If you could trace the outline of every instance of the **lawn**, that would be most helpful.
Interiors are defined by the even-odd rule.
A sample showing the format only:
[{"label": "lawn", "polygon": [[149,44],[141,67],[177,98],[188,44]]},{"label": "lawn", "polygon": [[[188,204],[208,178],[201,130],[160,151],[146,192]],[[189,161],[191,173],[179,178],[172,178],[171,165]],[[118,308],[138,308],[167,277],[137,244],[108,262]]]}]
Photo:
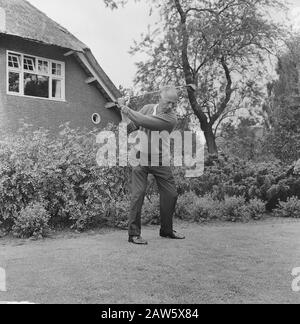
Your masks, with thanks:
[{"label": "lawn", "polygon": [[5,268],[7,275],[7,292],[0,292],[0,301],[28,301],[36,303],[189,303],[300,303],[300,294],[292,291],[292,269],[300,266],[300,221],[270,219],[265,221],[246,224],[222,224],[200,225],[183,223],[177,225],[187,236],[186,241],[174,241],[158,238],[158,227],[147,227],[144,231],[144,237],[149,240],[149,246],[145,247],[134,246],[127,243],[126,231],[106,231],[94,233],[78,234],[63,233],[42,241],[28,241],[9,239],[0,239],[0,267]]}]

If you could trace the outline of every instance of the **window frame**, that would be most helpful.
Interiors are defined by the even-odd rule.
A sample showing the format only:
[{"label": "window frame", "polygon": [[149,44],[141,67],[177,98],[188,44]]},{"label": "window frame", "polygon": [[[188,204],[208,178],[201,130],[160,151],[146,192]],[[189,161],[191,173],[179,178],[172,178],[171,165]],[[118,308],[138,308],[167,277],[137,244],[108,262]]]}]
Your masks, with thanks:
[{"label": "window frame", "polygon": [[[65,71],[65,62],[56,60],[49,59],[15,51],[7,50],[6,67],[7,75],[6,79],[7,95],[10,95],[22,97],[35,99],[55,101],[60,102],[66,102],[65,86],[66,82]],[[48,98],[39,97],[26,95],[24,93],[24,73],[31,74],[40,76],[49,77]],[[19,73],[20,77],[19,92],[15,92],[9,91],[9,72],[15,73]],[[61,90],[61,98],[52,97],[52,84],[53,80],[60,80],[62,89]],[[28,57],[36,59],[34,71],[31,71],[24,69],[24,57]],[[9,67],[9,55],[20,56],[21,64],[20,68]],[[40,72],[38,70],[38,65],[39,61],[46,62],[48,63],[48,73]],[[61,65],[61,76],[55,75],[52,74],[52,63],[59,64]]]}]

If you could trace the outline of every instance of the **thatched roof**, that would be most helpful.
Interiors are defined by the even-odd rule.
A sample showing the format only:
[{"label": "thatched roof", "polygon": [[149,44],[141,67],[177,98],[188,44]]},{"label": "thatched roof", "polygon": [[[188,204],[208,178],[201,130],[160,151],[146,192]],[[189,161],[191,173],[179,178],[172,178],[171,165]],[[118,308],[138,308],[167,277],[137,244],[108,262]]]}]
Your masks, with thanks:
[{"label": "thatched roof", "polygon": [[16,36],[41,42],[52,45],[56,45],[62,47],[78,51],[82,51],[88,47],[65,29],[42,12],[33,6],[28,2],[24,0],[0,0],[0,6],[6,11],[6,29],[4,32],[7,34]]},{"label": "thatched roof", "polygon": [[[92,76],[95,78],[102,93],[106,94],[108,99],[114,99],[120,95],[118,90],[97,62],[89,48],[68,31],[32,5],[27,0],[0,0],[0,11],[2,7],[5,12],[5,30],[1,30],[2,23],[0,26],[0,33],[20,37],[28,40],[61,47],[65,49],[74,51],[76,57],[85,68],[87,63],[91,65],[92,68],[87,69],[88,74],[93,69]],[[80,52],[84,57],[85,64],[79,57]],[[0,19],[3,18],[0,14]]]}]

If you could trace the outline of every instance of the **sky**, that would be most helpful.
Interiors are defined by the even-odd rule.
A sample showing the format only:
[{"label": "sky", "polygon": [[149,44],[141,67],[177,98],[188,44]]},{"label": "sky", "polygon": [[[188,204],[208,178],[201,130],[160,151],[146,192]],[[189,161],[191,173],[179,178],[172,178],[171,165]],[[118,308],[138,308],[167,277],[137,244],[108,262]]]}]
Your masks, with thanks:
[{"label": "sky", "polygon": [[[132,0],[125,8],[113,11],[105,8],[102,0],[30,0],[28,1],[41,10],[57,22],[66,28],[89,47],[93,52],[99,63],[115,84],[117,86],[130,87],[133,85],[133,81],[136,70],[135,63],[139,58],[129,55],[129,50],[134,40],[138,40],[141,34],[147,30],[148,25],[155,23],[159,18],[155,15],[149,16],[149,8],[145,0],[135,4]],[[300,0],[289,0],[292,7],[291,17],[294,26],[297,26],[300,30]]]}]

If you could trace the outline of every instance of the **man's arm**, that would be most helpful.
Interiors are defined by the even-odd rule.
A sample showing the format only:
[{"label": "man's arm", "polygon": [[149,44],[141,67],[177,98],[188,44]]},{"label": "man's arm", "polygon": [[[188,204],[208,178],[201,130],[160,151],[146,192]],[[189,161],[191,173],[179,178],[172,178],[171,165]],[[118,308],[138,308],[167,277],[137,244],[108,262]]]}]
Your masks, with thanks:
[{"label": "man's arm", "polygon": [[122,110],[125,115],[129,117],[129,118],[136,126],[141,127],[148,129],[152,131],[168,131],[170,132],[175,128],[176,124],[176,119],[173,118],[166,115],[162,116],[148,116],[141,114],[143,113],[136,112],[125,106],[124,107],[123,105]]},{"label": "man's arm", "polygon": [[[134,132],[138,130],[139,129],[139,125],[138,127],[134,122],[130,120],[128,116],[124,115],[123,111],[122,114],[122,120],[128,124],[127,127],[127,131],[128,135],[129,135]],[[140,111],[141,114],[144,114],[147,109],[148,106],[144,106]]]}]

